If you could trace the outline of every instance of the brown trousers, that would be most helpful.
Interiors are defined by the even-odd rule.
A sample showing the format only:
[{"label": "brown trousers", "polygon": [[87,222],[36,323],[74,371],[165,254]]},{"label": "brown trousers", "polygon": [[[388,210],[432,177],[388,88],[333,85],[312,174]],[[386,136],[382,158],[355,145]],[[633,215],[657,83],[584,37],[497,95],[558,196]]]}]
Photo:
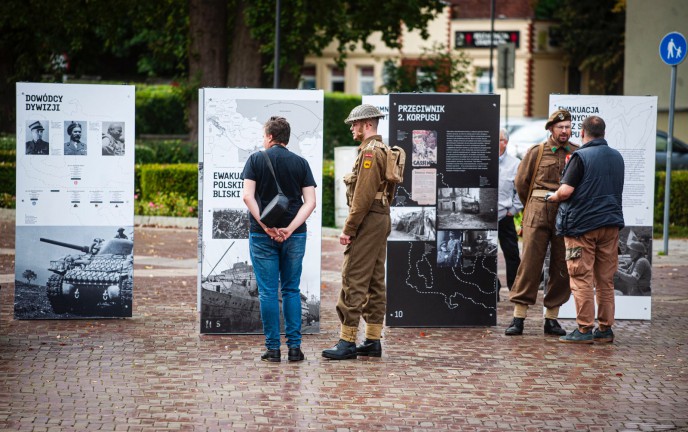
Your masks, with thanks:
[{"label": "brown trousers", "polygon": [[535,305],[548,244],[551,248],[550,256],[549,279],[543,301],[545,308],[554,308],[562,305],[569,300],[571,294],[569,278],[566,265],[564,239],[555,234],[555,220],[558,207],[556,203],[546,203],[542,197],[532,197],[529,201],[523,219],[523,245],[521,259],[513,286],[510,292],[510,302],[528,305]]},{"label": "brown trousers", "polygon": [[[345,249],[342,270],[342,287],[336,309],[341,323],[346,326],[357,328],[361,317],[369,324],[383,324],[386,308],[385,266],[387,239],[391,231],[390,213],[380,213],[371,211],[364,218],[353,240]],[[375,200],[373,208],[377,206],[384,212],[384,206]]]},{"label": "brown trousers", "polygon": [[615,303],[614,292],[614,275],[618,267],[618,253],[619,227],[602,227],[589,232],[579,237],[565,237],[566,250],[575,256],[566,261],[570,278],[571,288],[575,302],[577,321],[578,326],[583,329],[593,329],[595,320],[595,299],[596,297],[598,310],[597,315],[600,326],[606,329],[614,324]]}]

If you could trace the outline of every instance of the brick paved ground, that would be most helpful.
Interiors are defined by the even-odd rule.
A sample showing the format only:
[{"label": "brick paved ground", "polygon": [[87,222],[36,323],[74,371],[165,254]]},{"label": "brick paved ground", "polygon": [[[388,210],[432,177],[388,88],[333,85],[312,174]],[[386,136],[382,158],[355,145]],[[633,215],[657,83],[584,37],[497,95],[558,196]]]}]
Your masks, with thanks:
[{"label": "brick paved ground", "polygon": [[[529,319],[524,337],[505,337],[502,331],[510,320],[507,301],[499,304],[499,326],[492,328],[435,329],[386,329],[383,358],[337,362],[322,360],[319,352],[337,339],[336,300],[341,252],[334,237],[325,238],[323,245],[322,334],[304,337],[305,362],[269,364],[257,361],[262,349],[263,336],[200,336],[196,309],[195,230],[137,228],[134,318],[123,320],[25,321],[12,320],[13,285],[3,281],[0,296],[0,430],[64,431],[101,430],[142,431],[167,430],[476,430],[688,430],[688,263],[655,260],[652,322],[619,322],[615,329],[618,340],[612,345],[570,346],[542,336],[542,319]],[[13,274],[13,223],[0,222],[0,275]],[[570,331],[574,322],[566,319],[562,324]]]}]

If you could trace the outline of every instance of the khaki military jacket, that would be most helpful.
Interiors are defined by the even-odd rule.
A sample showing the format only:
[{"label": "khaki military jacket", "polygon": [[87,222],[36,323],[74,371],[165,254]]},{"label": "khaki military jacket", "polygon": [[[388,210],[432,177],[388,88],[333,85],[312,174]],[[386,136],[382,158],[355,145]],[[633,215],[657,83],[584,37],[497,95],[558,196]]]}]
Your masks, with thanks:
[{"label": "khaki military jacket", "polygon": [[535,165],[537,161],[540,144],[534,146],[529,149],[520,164],[514,182],[515,187],[519,196],[520,202],[527,204],[530,184],[534,174],[533,190],[544,189],[544,190],[555,191],[559,188],[562,174],[569,155],[578,150],[579,145],[568,142],[560,147],[550,136],[545,143],[542,157],[536,173],[534,175]]},{"label": "khaki military jacket", "polygon": [[386,165],[386,158],[385,147],[379,134],[365,139],[358,148],[359,152],[352,172],[344,178],[347,194],[347,203],[349,207],[349,213],[344,226],[343,233],[351,237],[355,237],[359,227],[366,215],[372,211],[379,213],[389,213],[389,204],[383,205],[380,199],[376,199],[377,191],[383,191]]}]

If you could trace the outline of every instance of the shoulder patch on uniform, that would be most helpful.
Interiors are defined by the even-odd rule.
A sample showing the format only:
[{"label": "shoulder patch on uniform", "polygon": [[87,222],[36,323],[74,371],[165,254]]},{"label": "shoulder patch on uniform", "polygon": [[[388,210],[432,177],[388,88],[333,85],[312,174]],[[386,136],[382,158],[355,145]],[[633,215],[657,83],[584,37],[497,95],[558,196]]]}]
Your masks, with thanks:
[{"label": "shoulder patch on uniform", "polygon": [[373,158],[374,154],[371,152],[365,152],[364,154],[364,158]]},{"label": "shoulder patch on uniform", "polygon": [[367,169],[371,168],[372,164],[372,161],[370,160],[364,160],[363,164],[363,168]]}]

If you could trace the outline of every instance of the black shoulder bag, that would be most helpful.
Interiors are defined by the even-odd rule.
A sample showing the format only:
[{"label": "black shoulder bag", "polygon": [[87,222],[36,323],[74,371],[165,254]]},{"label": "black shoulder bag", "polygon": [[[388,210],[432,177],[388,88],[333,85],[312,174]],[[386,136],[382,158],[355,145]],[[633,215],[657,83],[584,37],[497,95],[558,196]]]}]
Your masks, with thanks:
[{"label": "black shoulder bag", "polygon": [[260,221],[268,227],[272,228],[275,227],[280,218],[287,210],[289,203],[288,196],[284,195],[278,182],[270,159],[266,151],[261,151],[266,160],[269,169],[275,181],[278,191],[277,195],[270,201],[262,211],[260,217]]}]

